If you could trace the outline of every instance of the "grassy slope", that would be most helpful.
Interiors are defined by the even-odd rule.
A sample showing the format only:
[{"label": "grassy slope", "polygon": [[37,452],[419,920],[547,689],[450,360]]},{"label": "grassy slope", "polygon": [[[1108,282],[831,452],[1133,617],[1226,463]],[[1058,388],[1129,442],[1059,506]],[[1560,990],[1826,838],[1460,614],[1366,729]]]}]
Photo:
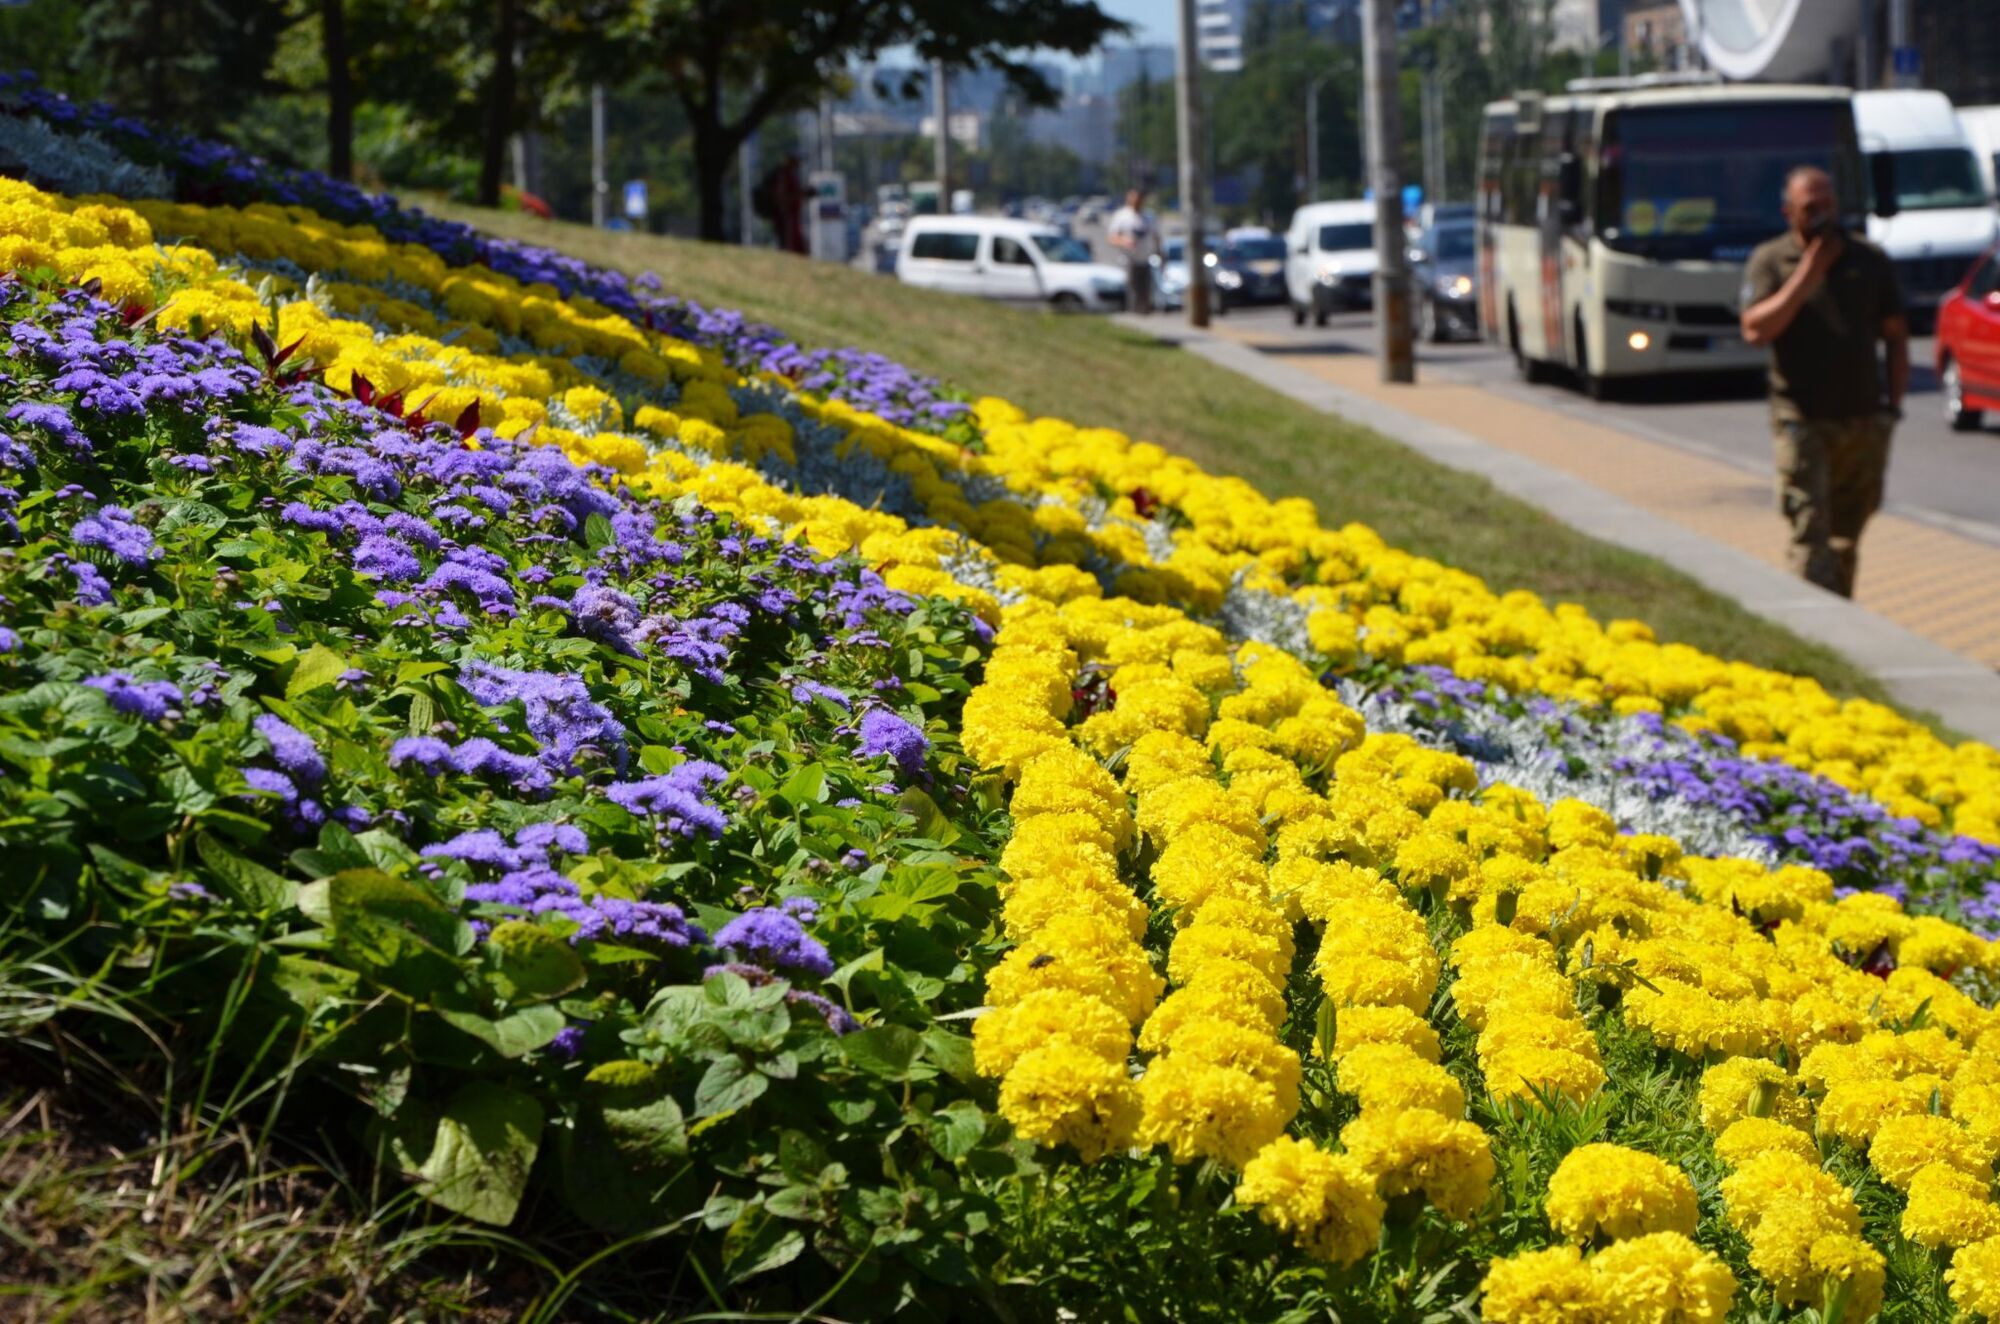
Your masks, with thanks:
[{"label": "grassy slope", "polygon": [[431,210],[496,234],[541,243],[627,271],[657,270],[669,290],[769,321],[808,345],[862,345],[973,391],[1000,395],[1032,412],[1115,428],[1181,452],[1212,471],[1239,474],[1270,496],[1308,496],[1330,525],[1362,520],[1396,545],[1478,573],[1498,590],[1527,587],[1549,599],[1580,602],[1601,618],[1634,617],[1648,622],[1662,639],[1691,643],[1711,653],[1817,678],[1835,693],[1887,700],[1879,683],[1830,648],[1802,640],[1657,561],[1586,537],[1474,477],[1436,465],[1381,435],[1309,408],[1206,361],[1099,319],[1060,316],[909,289],[887,278],[765,250],[724,248],[655,236],[618,233],[428,200]]}]

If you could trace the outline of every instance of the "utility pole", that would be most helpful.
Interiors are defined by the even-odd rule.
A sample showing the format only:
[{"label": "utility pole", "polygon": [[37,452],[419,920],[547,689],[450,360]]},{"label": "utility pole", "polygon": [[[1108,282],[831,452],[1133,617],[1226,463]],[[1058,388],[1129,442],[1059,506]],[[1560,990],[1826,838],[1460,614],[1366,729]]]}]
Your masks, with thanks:
[{"label": "utility pole", "polygon": [[834,114],[830,98],[823,96],[819,102],[817,128],[817,140],[819,148],[819,168],[823,171],[833,171],[836,167],[834,135]]},{"label": "utility pole", "polygon": [[934,110],[937,130],[935,140],[935,170],[939,191],[939,215],[949,214],[951,193],[950,176],[950,158],[949,97],[946,68],[942,60],[933,60],[931,70]]},{"label": "utility pole", "polygon": [[1919,57],[1914,43],[1911,0],[1889,0],[1889,27],[1888,42],[1891,53],[1891,86],[1895,88],[1914,88],[1920,85]]},{"label": "utility pole", "polygon": [[1871,90],[1875,88],[1880,70],[1879,50],[1876,38],[1876,8],[1874,0],[1860,0],[1860,20],[1855,47],[1856,63],[1856,75],[1854,83],[1856,90]]},{"label": "utility pole", "polygon": [[1434,69],[1426,69],[1420,77],[1420,125],[1424,196],[1426,201],[1434,202],[1442,199],[1444,183],[1442,87]]},{"label": "utility pole", "polygon": [[1199,86],[1200,57],[1196,42],[1194,0],[1178,0],[1179,34],[1176,89],[1178,132],[1178,183],[1187,226],[1185,249],[1189,274],[1187,300],[1190,325],[1206,328],[1210,321],[1203,221],[1205,191],[1203,174],[1202,105]]},{"label": "utility pole", "polygon": [[1304,201],[1308,203],[1317,201],[1317,190],[1320,176],[1318,110],[1321,91],[1328,80],[1323,76],[1312,80],[1309,86],[1306,111],[1306,176],[1304,188]]},{"label": "utility pole", "polygon": [[753,200],[754,182],[757,165],[756,136],[753,134],[745,137],[738,149],[738,173],[740,216],[741,220],[740,241],[743,246],[753,246],[755,241],[755,214]]},{"label": "utility pole", "polygon": [[605,154],[606,120],[606,95],[602,83],[593,83],[591,88],[592,226],[599,228],[605,226],[608,188]]},{"label": "utility pole", "polygon": [[1401,139],[1394,0],[1364,0],[1364,52],[1366,97],[1370,113],[1367,123],[1376,211],[1375,235],[1378,260],[1374,298],[1380,341],[1380,376],[1385,383],[1413,383],[1416,379],[1400,171]]}]

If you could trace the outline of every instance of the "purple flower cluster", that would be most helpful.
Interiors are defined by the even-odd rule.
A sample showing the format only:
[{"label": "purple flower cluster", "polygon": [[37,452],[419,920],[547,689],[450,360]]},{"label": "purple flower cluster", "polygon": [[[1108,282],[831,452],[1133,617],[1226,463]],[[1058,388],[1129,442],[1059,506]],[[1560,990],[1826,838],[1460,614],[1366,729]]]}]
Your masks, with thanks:
[{"label": "purple flower cluster", "polygon": [[883,708],[873,708],[864,713],[859,723],[859,736],[856,752],[861,757],[890,757],[906,775],[915,776],[923,771],[930,744],[922,730],[898,714]]},{"label": "purple flower cluster", "polygon": [[400,738],[391,746],[389,761],[391,768],[412,768],[435,777],[449,773],[485,778],[508,787],[518,795],[531,799],[552,788],[555,779],[547,767],[534,757],[509,752],[487,737],[476,737],[454,744],[433,735]]},{"label": "purple flower cluster", "polygon": [[143,565],[150,563],[158,554],[151,532],[133,519],[130,511],[118,505],[106,504],[93,513],[77,521],[71,529],[71,539],[80,546],[95,547],[108,551],[126,564]]},{"label": "purple flower cluster", "polygon": [[623,769],[627,758],[624,728],[606,707],[592,700],[585,684],[574,676],[515,670],[475,660],[461,664],[458,682],[479,704],[492,707],[518,702],[524,709],[527,731],[538,743],[541,762],[556,774],[566,775],[577,771],[578,761],[588,755]]},{"label": "purple flower cluster", "polygon": [[83,681],[86,686],[104,693],[114,710],[156,725],[177,715],[185,700],[179,687],[168,680],[139,681],[122,672],[112,672]]},{"label": "purple flower cluster", "polygon": [[710,788],[727,780],[727,771],[712,762],[692,758],[663,774],[632,782],[616,783],[606,788],[606,798],[635,815],[658,820],[661,835],[720,837],[728,825],[727,815],[702,798]]},{"label": "purple flower cluster", "polygon": [[542,823],[520,829],[510,841],[491,829],[474,830],[425,848],[420,854],[428,861],[460,860],[481,871],[498,873],[497,879],[472,883],[464,890],[467,902],[527,916],[556,915],[576,925],[569,939],[574,945],[588,940],[648,943],[678,949],[704,945],[707,935],[675,905],[594,893],[587,895],[555,867],[555,856],[588,853],[588,836],[573,825]]}]

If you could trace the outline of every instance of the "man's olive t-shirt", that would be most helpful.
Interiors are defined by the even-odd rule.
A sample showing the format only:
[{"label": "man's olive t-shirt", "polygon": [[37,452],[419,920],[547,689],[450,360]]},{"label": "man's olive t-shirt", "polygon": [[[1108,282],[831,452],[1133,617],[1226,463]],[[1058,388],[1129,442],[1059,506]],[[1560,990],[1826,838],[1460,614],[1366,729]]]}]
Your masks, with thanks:
[{"label": "man's olive t-shirt", "polygon": [[[1866,416],[1882,409],[1883,386],[1877,346],[1883,321],[1905,311],[1892,260],[1876,246],[1848,233],[1841,256],[1806,301],[1791,326],[1770,345],[1769,387],[1774,414],[1781,418],[1832,419]],[[1789,231],[1755,248],[1745,267],[1744,308],[1777,293],[1802,261],[1804,247],[1795,232]]]}]

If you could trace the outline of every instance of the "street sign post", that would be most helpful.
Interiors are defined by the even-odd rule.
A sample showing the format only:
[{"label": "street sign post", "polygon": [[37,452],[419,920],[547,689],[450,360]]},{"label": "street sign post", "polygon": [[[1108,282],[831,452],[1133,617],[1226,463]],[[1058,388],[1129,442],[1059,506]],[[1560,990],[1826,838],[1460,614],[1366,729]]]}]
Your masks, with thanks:
[{"label": "street sign post", "polygon": [[623,187],[623,212],[626,217],[636,223],[645,222],[649,213],[648,188],[645,180],[641,179],[627,180]]}]

